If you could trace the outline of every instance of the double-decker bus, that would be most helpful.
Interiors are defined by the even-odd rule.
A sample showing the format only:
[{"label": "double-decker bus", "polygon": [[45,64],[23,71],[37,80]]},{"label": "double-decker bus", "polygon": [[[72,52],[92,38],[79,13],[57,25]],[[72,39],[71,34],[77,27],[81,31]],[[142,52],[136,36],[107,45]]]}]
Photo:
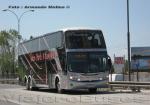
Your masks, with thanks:
[{"label": "double-decker bus", "polygon": [[65,29],[55,32],[46,34],[39,37],[33,38],[27,41],[25,41],[19,44],[18,54],[19,64],[25,68],[26,74],[24,78],[25,79],[26,87],[29,90],[36,89],[42,87],[46,87],[50,89],[57,89],[57,91],[61,93],[63,90],[72,89],[87,89],[91,92],[96,92],[98,87],[99,88],[104,87],[107,85],[110,66],[110,60],[107,54],[107,51],[105,42],[102,31],[101,30],[93,29],[75,29],[67,28],[69,29]]}]

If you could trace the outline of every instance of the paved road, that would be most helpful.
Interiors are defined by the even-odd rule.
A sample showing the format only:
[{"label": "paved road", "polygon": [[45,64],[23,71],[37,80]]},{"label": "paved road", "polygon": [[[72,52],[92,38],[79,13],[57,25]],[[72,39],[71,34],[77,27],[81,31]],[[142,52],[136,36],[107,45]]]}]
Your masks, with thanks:
[{"label": "paved road", "polygon": [[0,100],[0,105],[20,105],[9,101]]},{"label": "paved road", "polygon": [[100,91],[96,94],[91,94],[86,91],[70,91],[66,92],[63,94],[57,94],[55,91],[46,89],[42,89],[38,91],[28,91],[24,89],[24,87],[16,85],[12,85],[0,84],[0,105],[149,105],[150,101],[150,90],[142,90],[142,92],[138,93],[133,93],[130,91],[116,91],[114,92]]}]

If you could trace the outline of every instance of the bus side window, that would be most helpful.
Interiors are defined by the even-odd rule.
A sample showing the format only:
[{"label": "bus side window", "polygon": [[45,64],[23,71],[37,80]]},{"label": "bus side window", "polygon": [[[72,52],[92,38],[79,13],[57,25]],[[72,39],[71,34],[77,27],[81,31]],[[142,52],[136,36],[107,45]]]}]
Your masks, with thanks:
[{"label": "bus side window", "polygon": [[53,58],[51,61],[52,68],[52,72],[53,71],[57,72],[58,71],[57,67],[56,62]]},{"label": "bus side window", "polygon": [[63,71],[65,68],[65,59],[63,55],[60,60],[60,63]]}]

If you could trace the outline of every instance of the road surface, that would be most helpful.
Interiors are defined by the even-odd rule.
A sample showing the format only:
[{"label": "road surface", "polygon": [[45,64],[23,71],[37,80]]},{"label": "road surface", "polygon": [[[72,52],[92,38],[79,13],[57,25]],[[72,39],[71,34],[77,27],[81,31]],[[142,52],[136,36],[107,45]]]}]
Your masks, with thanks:
[{"label": "road surface", "polygon": [[53,90],[43,89],[38,90],[40,91],[29,91],[25,90],[25,87],[17,85],[0,84],[0,105],[149,105],[150,101],[150,90],[143,90],[139,93],[134,93],[129,90],[120,90],[112,92],[104,91],[99,91],[99,92],[95,94],[91,94],[87,91],[86,90],[74,91],[68,91],[63,94],[59,94],[57,93]]}]

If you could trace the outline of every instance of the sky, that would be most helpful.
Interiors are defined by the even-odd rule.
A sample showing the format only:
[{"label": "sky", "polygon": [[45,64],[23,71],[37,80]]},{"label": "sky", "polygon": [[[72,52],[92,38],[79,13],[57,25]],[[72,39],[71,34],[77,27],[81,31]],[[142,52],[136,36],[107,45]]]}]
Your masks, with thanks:
[{"label": "sky", "polygon": [[[23,15],[20,21],[20,33],[24,39],[29,39],[31,35],[34,37],[59,30],[59,29],[71,27],[87,27],[94,28],[102,30],[105,38],[107,47],[108,53],[113,59],[114,53],[116,57],[117,56],[127,56],[127,25],[126,0],[0,0],[0,31],[4,30],[15,29],[17,30],[17,20],[15,15],[10,12],[5,12],[1,10],[7,9],[11,9],[10,10],[15,12],[19,17],[23,12],[31,10],[30,8],[23,8],[26,6],[45,6],[45,7],[58,5],[59,6],[66,6],[70,8],[58,9],[52,9],[48,8],[42,9],[34,9],[34,12],[28,12]],[[150,7],[150,0],[129,0],[130,20],[131,47],[135,47],[139,46],[141,47],[146,46],[150,46],[150,11],[149,13]],[[13,6],[19,6],[19,8],[8,8]]]}]

